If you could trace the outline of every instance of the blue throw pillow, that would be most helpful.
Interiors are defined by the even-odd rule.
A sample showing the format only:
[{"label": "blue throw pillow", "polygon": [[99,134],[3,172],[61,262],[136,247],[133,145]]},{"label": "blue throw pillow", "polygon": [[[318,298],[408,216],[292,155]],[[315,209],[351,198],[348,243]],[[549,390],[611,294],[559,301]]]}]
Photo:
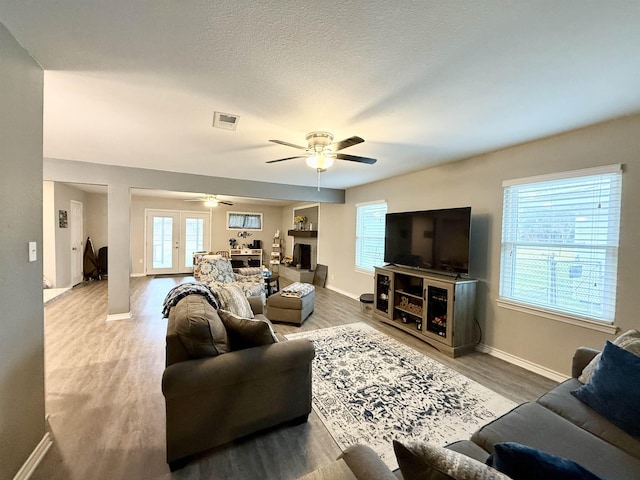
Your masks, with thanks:
[{"label": "blue throw pillow", "polygon": [[494,444],[494,451],[487,463],[491,462],[491,466],[515,480],[601,480],[601,478],[585,469],[574,461],[554,455],[517,443],[507,442]]},{"label": "blue throw pillow", "polygon": [[589,382],[571,393],[577,398],[624,431],[635,437],[640,437],[640,357],[607,341],[604,348],[599,362]]}]

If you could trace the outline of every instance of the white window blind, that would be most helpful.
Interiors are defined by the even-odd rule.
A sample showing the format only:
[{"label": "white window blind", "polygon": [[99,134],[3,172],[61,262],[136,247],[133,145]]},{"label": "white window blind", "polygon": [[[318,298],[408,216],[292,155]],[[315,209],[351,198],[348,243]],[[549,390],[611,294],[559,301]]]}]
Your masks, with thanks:
[{"label": "white window blind", "polygon": [[227,212],[227,229],[234,229],[257,230],[262,230],[262,213],[249,213],[231,212]]},{"label": "white window blind", "polygon": [[375,266],[381,265],[384,260],[385,224],[385,217],[387,210],[387,206],[386,202],[357,205],[356,244],[356,267],[364,270],[373,271]]},{"label": "white window blind", "polygon": [[621,192],[621,166],[615,165],[553,175],[504,182],[504,189],[500,293],[501,298],[564,314],[613,323],[615,311]]}]

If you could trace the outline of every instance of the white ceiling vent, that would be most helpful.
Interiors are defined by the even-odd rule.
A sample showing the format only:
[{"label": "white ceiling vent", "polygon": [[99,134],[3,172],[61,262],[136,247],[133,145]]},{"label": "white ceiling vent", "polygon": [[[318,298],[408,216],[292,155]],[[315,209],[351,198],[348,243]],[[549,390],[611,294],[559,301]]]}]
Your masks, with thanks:
[{"label": "white ceiling vent", "polygon": [[239,116],[231,114],[219,112],[214,112],[213,127],[218,128],[230,130],[235,130],[239,121]]}]

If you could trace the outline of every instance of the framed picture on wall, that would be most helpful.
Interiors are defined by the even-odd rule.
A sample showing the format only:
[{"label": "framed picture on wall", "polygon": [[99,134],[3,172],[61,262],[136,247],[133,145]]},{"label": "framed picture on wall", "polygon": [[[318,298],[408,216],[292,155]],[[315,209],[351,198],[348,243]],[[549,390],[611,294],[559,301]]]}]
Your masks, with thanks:
[{"label": "framed picture on wall", "polygon": [[68,228],[68,218],[67,211],[65,210],[59,210],[59,228]]}]

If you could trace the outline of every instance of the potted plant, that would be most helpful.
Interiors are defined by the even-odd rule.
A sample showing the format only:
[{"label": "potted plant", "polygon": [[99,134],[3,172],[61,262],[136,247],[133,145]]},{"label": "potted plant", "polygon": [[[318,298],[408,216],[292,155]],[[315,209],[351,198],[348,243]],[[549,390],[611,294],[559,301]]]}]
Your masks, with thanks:
[{"label": "potted plant", "polygon": [[295,229],[298,230],[304,230],[304,225],[307,220],[308,219],[304,216],[302,215],[298,215],[294,217]]}]

